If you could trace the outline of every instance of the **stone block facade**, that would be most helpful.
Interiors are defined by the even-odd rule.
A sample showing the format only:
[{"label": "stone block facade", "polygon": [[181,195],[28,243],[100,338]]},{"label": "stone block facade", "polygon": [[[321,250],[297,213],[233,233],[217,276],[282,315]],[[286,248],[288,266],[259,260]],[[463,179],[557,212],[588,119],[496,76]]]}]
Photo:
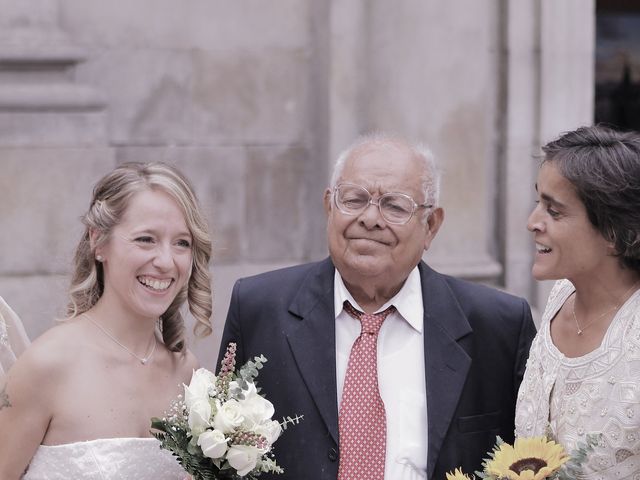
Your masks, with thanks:
[{"label": "stone block facade", "polygon": [[442,201],[446,214],[445,224],[425,259],[442,271],[493,284],[528,298],[535,307],[541,307],[546,287],[539,288],[529,275],[533,246],[525,225],[533,194],[538,146],[560,131],[591,122],[593,82],[589,73],[593,60],[593,0],[517,0],[426,0],[323,2],[292,0],[275,1],[133,0],[126,2],[101,2],[93,0],[0,0],[0,293],[22,318],[32,339],[63,313],[70,256],[80,233],[79,217],[87,206],[92,185],[104,173],[121,162],[161,160],[177,165],[192,181],[206,213],[214,236],[214,336],[193,344],[201,363],[212,368],[233,282],[241,276],[281,266],[323,258],[327,253],[322,198],[333,160],[358,134],[374,130],[398,133],[430,144],[444,171]]}]

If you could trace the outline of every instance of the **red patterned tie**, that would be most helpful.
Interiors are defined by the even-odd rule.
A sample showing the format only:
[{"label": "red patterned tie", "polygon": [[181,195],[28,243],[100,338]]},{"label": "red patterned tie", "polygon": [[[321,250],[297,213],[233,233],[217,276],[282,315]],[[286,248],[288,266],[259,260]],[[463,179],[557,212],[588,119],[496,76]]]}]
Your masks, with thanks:
[{"label": "red patterned tie", "polygon": [[356,309],[346,300],[344,306],[345,311],[361,322],[361,333],[352,346],[345,378],[339,416],[339,434],[340,458],[338,480],[383,480],[385,469],[386,441],[386,416],[384,404],[379,392],[377,368],[377,341],[380,328],[387,316],[396,309],[392,306],[380,313],[369,315]]}]

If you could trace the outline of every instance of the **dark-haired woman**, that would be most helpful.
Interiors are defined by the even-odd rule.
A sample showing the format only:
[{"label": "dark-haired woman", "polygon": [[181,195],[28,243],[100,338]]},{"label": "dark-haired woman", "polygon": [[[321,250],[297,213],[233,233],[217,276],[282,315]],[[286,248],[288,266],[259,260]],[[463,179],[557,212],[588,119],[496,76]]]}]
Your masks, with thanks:
[{"label": "dark-haired woman", "polygon": [[538,201],[528,221],[528,229],[534,233],[536,252],[532,275],[539,280],[558,279],[550,295],[538,334],[532,346],[525,376],[519,392],[516,417],[516,435],[526,437],[551,434],[570,452],[586,442],[589,435],[598,435],[598,443],[583,464],[584,479],[631,479],[640,477],[640,293],[640,136],[597,126],[581,128],[563,135],[543,148],[545,155],[540,168],[536,188]]}]

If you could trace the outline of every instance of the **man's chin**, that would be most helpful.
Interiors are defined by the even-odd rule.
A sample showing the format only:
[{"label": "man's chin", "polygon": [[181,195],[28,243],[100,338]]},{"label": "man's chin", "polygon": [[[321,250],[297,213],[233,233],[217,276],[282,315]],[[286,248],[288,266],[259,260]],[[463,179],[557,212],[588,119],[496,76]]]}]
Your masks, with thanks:
[{"label": "man's chin", "polygon": [[387,274],[391,266],[388,262],[372,254],[359,252],[343,259],[338,268],[342,276],[375,277]]}]

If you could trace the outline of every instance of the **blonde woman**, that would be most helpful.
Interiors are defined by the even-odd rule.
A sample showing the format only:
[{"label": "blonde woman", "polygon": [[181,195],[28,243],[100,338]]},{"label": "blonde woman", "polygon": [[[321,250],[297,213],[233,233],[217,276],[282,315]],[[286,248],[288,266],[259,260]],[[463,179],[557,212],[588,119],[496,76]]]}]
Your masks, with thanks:
[{"label": "blonde woman", "polygon": [[122,165],[101,179],[96,185],[89,209],[83,219],[86,229],[76,250],[67,319],[38,338],[17,361],[0,387],[6,399],[0,411],[0,479],[29,479],[110,479],[165,480],[186,478],[186,474],[168,452],[159,449],[159,443],[150,435],[150,417],[162,415],[179,392],[182,382],[187,384],[198,361],[185,347],[183,318],[179,310],[186,301],[196,321],[195,333],[203,337],[210,333],[211,296],[208,266],[211,253],[211,242],[194,194],[188,182],[175,168],[159,163]]}]

